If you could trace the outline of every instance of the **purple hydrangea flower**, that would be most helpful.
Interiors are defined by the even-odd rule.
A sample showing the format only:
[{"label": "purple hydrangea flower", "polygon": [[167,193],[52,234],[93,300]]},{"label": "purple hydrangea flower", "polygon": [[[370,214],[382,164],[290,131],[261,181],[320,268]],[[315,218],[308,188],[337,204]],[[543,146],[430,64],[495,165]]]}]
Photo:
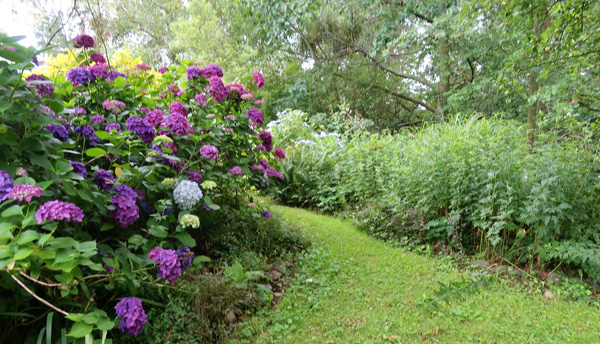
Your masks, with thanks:
[{"label": "purple hydrangea flower", "polygon": [[107,78],[106,79],[107,81],[112,82],[117,78],[119,77],[123,77],[123,78],[127,79],[126,75],[120,72],[116,71],[113,71],[109,73]]},{"label": "purple hydrangea flower", "polygon": [[81,136],[83,136],[87,139],[92,143],[95,144],[99,143],[99,139],[95,134],[95,129],[90,125],[86,125],[84,126],[80,126],[74,129],[75,132]]},{"label": "purple hydrangea flower", "polygon": [[90,118],[90,121],[93,123],[99,124],[103,124],[105,123],[105,119],[104,115],[98,114],[96,114]]},{"label": "purple hydrangea flower", "polygon": [[72,220],[76,222],[81,222],[84,216],[83,212],[80,208],[75,205],[71,203],[55,200],[44,203],[37,211],[35,217],[39,225],[45,220],[56,221],[64,220],[68,222]]},{"label": "purple hydrangea flower", "polygon": [[150,71],[152,67],[150,65],[146,64],[137,64],[135,68],[139,71]]},{"label": "purple hydrangea flower", "polygon": [[232,114],[228,115],[227,114],[224,118],[228,120],[233,120],[237,119],[237,116],[236,116]]},{"label": "purple hydrangea flower", "polygon": [[68,140],[68,131],[66,127],[61,125],[48,124],[45,128],[48,131],[52,133],[54,137],[64,142]]},{"label": "purple hydrangea flower", "polygon": [[98,64],[102,64],[106,63],[106,60],[103,55],[102,55],[98,53],[92,53],[90,56],[90,60],[91,60]]},{"label": "purple hydrangea flower", "polygon": [[225,87],[223,84],[222,79],[217,76],[212,76],[209,81],[210,85],[209,89],[209,93],[217,103],[221,103],[223,100],[229,96],[229,92]]},{"label": "purple hydrangea flower", "polygon": [[264,176],[265,171],[265,167],[261,164],[255,164],[251,166],[252,171],[253,170],[259,170],[261,174],[262,175]]},{"label": "purple hydrangea flower", "polygon": [[2,170],[0,170],[0,202],[2,202],[6,200],[13,186],[14,182],[13,180],[8,173]]},{"label": "purple hydrangea flower", "polygon": [[87,111],[83,108],[79,107],[75,107],[74,109],[73,107],[74,114],[79,115],[83,115],[87,114]]},{"label": "purple hydrangea flower", "polygon": [[20,203],[24,200],[30,202],[33,197],[40,198],[44,190],[41,187],[30,184],[16,184],[10,191],[7,198],[12,199],[18,199]]},{"label": "purple hydrangea flower", "polygon": [[276,148],[274,152],[276,157],[276,159],[280,160],[284,160],[286,156],[284,151],[280,148]]},{"label": "purple hydrangea flower", "polygon": [[252,126],[256,127],[261,125],[264,121],[264,117],[262,113],[259,109],[253,108],[249,110],[248,111],[248,116],[252,122]]},{"label": "purple hydrangea flower", "polygon": [[200,152],[202,156],[208,160],[216,160],[218,157],[219,152],[217,148],[215,146],[209,145],[205,145],[201,148]]},{"label": "purple hydrangea flower", "polygon": [[68,81],[79,84],[84,85],[94,80],[95,78],[92,73],[88,70],[82,67],[77,67],[68,71],[67,75],[66,77]]},{"label": "purple hydrangea flower", "polygon": [[85,179],[87,179],[88,175],[88,173],[86,169],[84,164],[80,162],[74,161],[69,161],[73,168],[73,171],[81,176]]},{"label": "purple hydrangea flower", "polygon": [[254,94],[250,92],[243,92],[241,96],[241,99],[247,102],[250,101],[255,98]]},{"label": "purple hydrangea flower", "polygon": [[273,214],[269,211],[267,211],[265,210],[262,215],[264,215],[262,216],[266,219],[269,219],[273,217]]},{"label": "purple hydrangea flower", "polygon": [[267,151],[271,151],[273,149],[273,145],[272,142],[273,138],[270,132],[268,131],[263,130],[258,134],[258,138],[262,141],[262,143],[265,147]]},{"label": "purple hydrangea flower", "polygon": [[186,72],[188,80],[196,79],[200,77],[201,75],[201,70],[199,67],[195,66],[191,66],[186,69]]},{"label": "purple hydrangea flower", "polygon": [[113,188],[114,180],[115,179],[111,172],[103,169],[99,169],[93,172],[97,175],[93,178],[93,183],[97,185],[101,190],[110,190]]},{"label": "purple hydrangea flower", "polygon": [[137,199],[138,195],[132,188],[127,185],[121,184],[117,185],[115,185],[111,192],[113,192],[117,194],[121,194],[130,197],[134,199]]},{"label": "purple hydrangea flower", "polygon": [[235,166],[229,170],[228,173],[233,176],[234,175],[242,175],[243,173],[243,169],[239,166]]},{"label": "purple hydrangea flower", "polygon": [[253,103],[258,106],[266,104],[265,103],[265,101],[263,100],[257,100]]},{"label": "purple hydrangea flower", "polygon": [[269,176],[274,177],[276,177],[283,180],[284,178],[283,174],[277,171],[271,167],[267,167],[269,168],[266,168],[266,172]]},{"label": "purple hydrangea flower", "polygon": [[134,191],[136,195],[137,199],[142,200],[146,198],[146,191],[142,189],[134,189]]},{"label": "purple hydrangea flower", "polygon": [[185,116],[179,113],[171,113],[166,119],[165,124],[168,129],[173,133],[183,136],[187,136],[193,134],[193,130]]},{"label": "purple hydrangea flower", "polygon": [[177,252],[173,250],[166,250],[159,247],[154,247],[148,254],[148,258],[159,264],[157,276],[162,278],[171,282],[175,281],[182,274],[181,268],[181,264]]},{"label": "purple hydrangea flower", "polygon": [[108,76],[108,72],[104,66],[105,65],[99,65],[97,64],[88,68],[91,73],[95,78],[99,78],[106,79]]},{"label": "purple hydrangea flower", "polygon": [[105,127],[105,131],[110,133],[111,131],[116,129],[116,133],[119,134],[122,132],[121,126],[119,123],[113,122],[114,123],[110,123]]},{"label": "purple hydrangea flower", "polygon": [[188,115],[188,111],[186,107],[180,102],[178,101],[173,101],[169,107],[169,111],[172,113],[178,113],[183,115],[186,116]]},{"label": "purple hydrangea flower", "polygon": [[146,117],[145,118],[152,126],[157,127],[161,125],[164,121],[164,114],[162,110],[158,109],[157,110],[153,110],[146,113]]},{"label": "purple hydrangea flower", "polygon": [[178,257],[183,274],[184,273],[190,268],[192,267],[192,261],[194,257],[194,253],[186,246],[184,246],[177,250]]},{"label": "purple hydrangea flower", "polygon": [[125,103],[121,101],[117,100],[112,100],[106,99],[102,104],[103,108],[115,114],[118,114],[122,112],[126,107]]},{"label": "purple hydrangea flower", "polygon": [[156,131],[154,127],[150,125],[147,120],[134,116],[132,116],[127,119],[126,124],[126,129],[130,131],[135,132],[142,140],[146,144],[151,143],[156,135]]},{"label": "purple hydrangea flower", "polygon": [[189,172],[188,175],[189,180],[194,182],[201,183],[203,178],[201,174],[202,173],[196,172]]},{"label": "purple hydrangea flower", "polygon": [[259,89],[263,87],[265,82],[265,80],[263,76],[260,72],[255,72],[251,75],[254,77],[253,83],[254,82]]},{"label": "purple hydrangea flower", "polygon": [[234,83],[225,86],[229,92],[231,97],[232,94],[236,99],[242,99],[240,98],[244,91],[242,84]]},{"label": "purple hydrangea flower", "polygon": [[221,77],[223,76],[223,72],[221,68],[218,66],[214,64],[209,64],[201,69],[201,75],[205,78],[210,78],[214,76]]},{"label": "purple hydrangea flower", "polygon": [[254,149],[257,150],[259,150],[264,152],[266,150],[264,145],[260,144],[258,145],[256,145]]},{"label": "purple hydrangea flower", "polygon": [[142,301],[134,297],[127,297],[122,299],[116,304],[115,308],[116,314],[121,320],[119,327],[124,333],[131,336],[136,335],[140,332],[147,321],[147,316],[142,306]]},{"label": "purple hydrangea flower", "polygon": [[36,89],[36,93],[38,97],[43,98],[43,97],[47,97],[49,98],[53,94],[54,88],[52,84],[43,76],[35,74],[33,74],[26,78],[26,81],[47,81],[47,83],[32,84],[28,84],[28,86]]},{"label": "purple hydrangea flower", "polygon": [[159,73],[163,74],[168,71],[168,67],[160,67],[158,70]]},{"label": "purple hydrangea flower", "polygon": [[88,35],[82,34],[83,35],[78,35],[72,40],[74,43],[74,47],[77,48],[81,48],[83,47],[84,49],[93,48],[95,43],[92,37]]},{"label": "purple hydrangea flower", "polygon": [[[113,196],[111,203],[116,209],[110,211],[110,216],[117,221],[118,225],[125,228],[134,223],[139,217],[139,209],[136,204],[135,200],[137,196],[136,195],[131,188],[127,187],[133,194],[133,198],[129,195],[125,194],[117,194]],[[124,190],[125,185],[120,185]]]},{"label": "purple hydrangea flower", "polygon": [[194,97],[194,98],[199,105],[203,107],[206,107],[207,105],[207,100],[205,95],[203,94],[199,94]]},{"label": "purple hydrangea flower", "polygon": [[146,114],[151,111],[153,111],[150,108],[146,107],[142,107],[140,110],[140,111],[142,114]]}]

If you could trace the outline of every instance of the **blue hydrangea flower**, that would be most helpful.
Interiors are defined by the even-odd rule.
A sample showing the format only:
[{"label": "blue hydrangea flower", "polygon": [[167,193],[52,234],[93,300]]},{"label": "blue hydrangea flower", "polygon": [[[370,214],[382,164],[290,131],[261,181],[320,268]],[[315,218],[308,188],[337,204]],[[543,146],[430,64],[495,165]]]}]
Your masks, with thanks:
[{"label": "blue hydrangea flower", "polygon": [[197,183],[187,180],[182,180],[173,192],[173,196],[175,201],[180,208],[184,210],[188,210],[195,206],[202,198],[203,194],[200,188]]}]

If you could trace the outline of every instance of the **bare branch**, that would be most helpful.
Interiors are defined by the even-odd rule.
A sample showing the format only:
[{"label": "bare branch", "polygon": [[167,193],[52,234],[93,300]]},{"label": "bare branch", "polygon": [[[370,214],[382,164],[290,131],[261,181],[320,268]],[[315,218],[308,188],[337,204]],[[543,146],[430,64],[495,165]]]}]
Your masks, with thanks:
[{"label": "bare branch", "polygon": [[31,290],[20,280],[15,276],[11,274],[11,278],[16,282],[31,295],[35,298],[49,307],[62,314],[65,316],[69,316],[69,313],[55,306],[49,302],[40,297]]}]

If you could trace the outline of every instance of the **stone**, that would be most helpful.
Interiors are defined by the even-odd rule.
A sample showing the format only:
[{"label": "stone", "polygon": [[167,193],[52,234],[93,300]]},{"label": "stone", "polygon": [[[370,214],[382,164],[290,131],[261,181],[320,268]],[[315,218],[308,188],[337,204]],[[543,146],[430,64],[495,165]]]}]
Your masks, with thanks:
[{"label": "stone", "polygon": [[235,313],[232,311],[228,311],[226,315],[226,320],[230,323],[231,323],[235,322],[236,318]]},{"label": "stone", "polygon": [[507,271],[508,267],[509,266],[504,265],[500,265],[498,266],[494,266],[490,268],[492,270],[497,273],[501,273],[502,272]]},{"label": "stone", "polygon": [[272,270],[270,273],[271,280],[275,281],[280,279],[282,277],[282,273],[276,270]]},{"label": "stone", "polygon": [[472,260],[471,263],[473,265],[478,266],[484,269],[488,268],[490,265],[490,263],[486,261],[480,260]]},{"label": "stone", "polygon": [[273,269],[281,273],[283,273],[284,267],[285,269],[284,265],[280,264],[281,265],[277,265],[273,267]]},{"label": "stone", "polygon": [[552,273],[549,273],[546,279],[547,282],[551,282],[558,285],[562,284],[562,280],[558,274],[554,272],[550,272]]},{"label": "stone", "polygon": [[517,277],[521,277],[523,274],[523,272],[519,269],[512,268],[509,272],[513,275]]}]

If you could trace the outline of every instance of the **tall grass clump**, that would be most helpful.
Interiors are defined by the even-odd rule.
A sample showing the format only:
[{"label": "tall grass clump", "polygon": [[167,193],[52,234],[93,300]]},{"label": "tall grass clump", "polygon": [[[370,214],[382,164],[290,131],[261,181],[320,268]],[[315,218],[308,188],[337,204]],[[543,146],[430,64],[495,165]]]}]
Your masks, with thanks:
[{"label": "tall grass clump", "polygon": [[[577,140],[547,141],[539,140],[533,145],[528,141],[526,129],[518,123],[499,118],[456,117],[449,121],[426,126],[417,131],[397,134],[375,134],[359,131],[332,140],[330,133],[325,139],[319,139],[324,134],[314,134],[311,142],[299,141],[289,144],[287,159],[281,164],[286,178],[280,199],[297,204],[321,208],[326,211],[353,209],[362,215],[358,222],[373,223],[364,208],[371,206],[380,214],[387,214],[391,223],[401,223],[406,227],[424,229],[407,231],[389,224],[370,229],[379,232],[382,228],[399,236],[421,233],[421,238],[469,253],[480,253],[490,259],[500,261],[505,259],[522,266],[569,265],[597,279],[600,273],[600,236],[598,204],[600,200],[597,192],[599,167],[596,155]],[[409,224],[397,217],[415,212],[426,214],[425,224]]]}]

